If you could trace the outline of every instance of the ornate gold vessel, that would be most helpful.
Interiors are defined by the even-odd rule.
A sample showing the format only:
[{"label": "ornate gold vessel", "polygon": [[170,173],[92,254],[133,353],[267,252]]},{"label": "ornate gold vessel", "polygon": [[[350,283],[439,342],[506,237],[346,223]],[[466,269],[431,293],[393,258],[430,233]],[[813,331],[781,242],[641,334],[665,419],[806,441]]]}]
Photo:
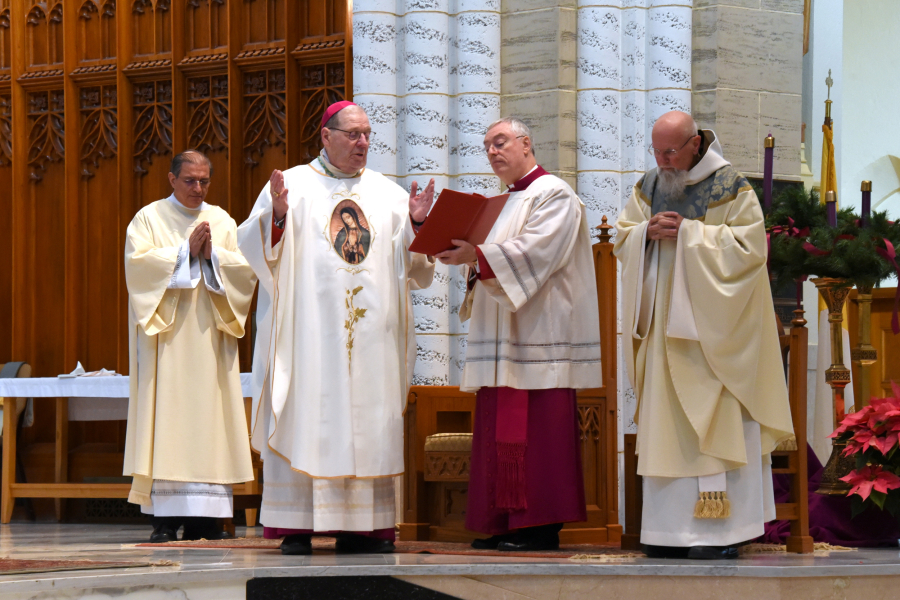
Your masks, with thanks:
[{"label": "ornate gold vessel", "polygon": [[[826,382],[832,387],[833,407],[833,426],[835,430],[845,414],[844,388],[850,383],[850,370],[844,365],[842,331],[843,307],[853,285],[849,280],[823,277],[811,280],[819,292],[828,308],[831,340],[831,365],[826,371]],[[824,468],[820,486],[816,493],[827,495],[845,495],[850,489],[848,484],[839,480],[855,467],[855,459],[841,456],[846,444],[834,441],[832,453]]]}]

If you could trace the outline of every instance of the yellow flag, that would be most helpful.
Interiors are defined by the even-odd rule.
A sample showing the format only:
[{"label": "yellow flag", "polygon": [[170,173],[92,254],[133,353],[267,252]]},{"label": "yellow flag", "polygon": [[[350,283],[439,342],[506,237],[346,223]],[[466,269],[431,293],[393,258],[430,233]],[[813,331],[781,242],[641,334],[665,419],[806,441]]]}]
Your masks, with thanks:
[{"label": "yellow flag", "polygon": [[[825,204],[826,195],[828,191],[833,191],[835,198],[835,210],[839,209],[837,185],[837,179],[833,138],[833,126],[826,123],[822,125],[823,137],[823,145],[820,190],[820,203]],[[844,329],[849,330],[849,321],[846,302],[843,309],[844,318],[842,324]],[[827,307],[823,299],[819,295],[819,311],[826,310]]]},{"label": "yellow flag", "polygon": [[820,202],[824,204],[827,192],[832,190],[835,195],[835,199],[837,202],[837,179],[833,138],[833,130],[831,125],[827,124],[823,124],[822,128],[823,132],[823,144],[821,173],[820,192]]}]

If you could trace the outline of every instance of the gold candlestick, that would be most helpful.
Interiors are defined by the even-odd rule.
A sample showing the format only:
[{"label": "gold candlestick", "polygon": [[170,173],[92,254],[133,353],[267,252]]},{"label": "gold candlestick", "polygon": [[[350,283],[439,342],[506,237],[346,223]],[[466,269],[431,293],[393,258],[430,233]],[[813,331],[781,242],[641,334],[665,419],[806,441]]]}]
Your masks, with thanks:
[{"label": "gold candlestick", "polygon": [[[832,364],[826,371],[826,382],[832,387],[833,401],[833,426],[835,430],[844,416],[845,410],[844,389],[850,381],[850,371],[843,363],[843,345],[842,334],[843,306],[853,286],[848,280],[823,277],[811,280],[818,290],[828,308],[831,339]],[[840,481],[841,477],[846,476],[855,466],[855,459],[841,456],[847,443],[834,441],[832,453],[824,468],[820,486],[816,493],[828,495],[845,495],[850,488],[846,482]]]},{"label": "gold candlestick", "polygon": [[869,373],[872,365],[877,361],[877,350],[871,345],[871,314],[872,292],[871,286],[857,286],[857,292],[859,328],[858,344],[851,352],[851,358],[858,368],[860,394],[855,399],[855,410],[860,410],[865,406],[869,405],[871,394],[870,377]]}]

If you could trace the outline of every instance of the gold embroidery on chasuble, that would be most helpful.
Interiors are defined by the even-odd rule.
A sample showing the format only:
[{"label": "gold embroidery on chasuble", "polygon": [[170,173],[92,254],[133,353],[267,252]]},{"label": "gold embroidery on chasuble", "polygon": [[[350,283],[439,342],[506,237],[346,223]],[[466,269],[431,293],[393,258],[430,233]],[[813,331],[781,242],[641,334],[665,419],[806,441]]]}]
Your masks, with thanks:
[{"label": "gold embroidery on chasuble", "polygon": [[348,369],[352,375],[352,354],[354,339],[354,328],[359,319],[364,318],[367,309],[363,308],[359,308],[354,305],[354,298],[359,292],[363,290],[363,286],[358,286],[352,290],[346,290],[347,297],[345,299],[345,304],[348,311],[348,318],[345,322],[344,326],[348,333],[348,338],[346,344],[348,355]]}]

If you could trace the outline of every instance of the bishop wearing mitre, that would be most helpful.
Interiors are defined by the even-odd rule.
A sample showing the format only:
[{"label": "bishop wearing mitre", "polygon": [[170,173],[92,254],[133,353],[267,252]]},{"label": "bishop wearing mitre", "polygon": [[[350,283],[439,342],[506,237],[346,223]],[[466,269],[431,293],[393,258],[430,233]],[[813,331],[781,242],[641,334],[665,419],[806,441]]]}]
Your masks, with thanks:
[{"label": "bishop wearing mitre", "polygon": [[636,395],[638,473],[643,476],[643,510],[641,540],[649,556],[703,559],[737,558],[736,545],[764,534],[764,523],[775,518],[770,453],[793,432],[773,304],[766,267],[767,247],[763,213],[751,185],[725,158],[715,132],[699,129],[689,114],[673,111],[662,115],[653,126],[651,151],[658,164],[637,183],[616,224],[615,252],[622,264],[622,341],[624,361]]},{"label": "bishop wearing mitre", "polygon": [[417,350],[409,291],[430,286],[434,267],[433,259],[408,251],[418,226],[423,223],[433,198],[433,179],[420,195],[414,182],[410,194],[380,173],[365,167],[373,132],[364,109],[346,100],[327,107],[321,122],[322,151],[312,162],[272,174],[247,220],[238,228],[239,246],[260,279],[253,372],[253,417],[251,446],[261,452],[265,482],[260,517],[266,538],[285,538],[280,548],[284,554],[311,554],[311,535],[335,536],[337,552],[392,552],[396,519],[394,484],[404,470],[402,418]]},{"label": "bishop wearing mitre", "polygon": [[256,278],[237,248],[236,223],[224,210],[205,202],[212,172],[210,161],[201,153],[192,149],[173,157],[169,178],[174,194],[145,206],[135,215],[126,232],[125,271],[128,294],[130,395],[123,474],[134,477],[128,501],[139,504],[143,512],[153,515],[152,542],[175,541],[179,527],[184,524],[183,539],[220,538],[228,535],[216,527],[215,518],[231,518],[233,509],[232,484],[253,480],[246,418],[240,379],[237,339],[243,336]]}]

